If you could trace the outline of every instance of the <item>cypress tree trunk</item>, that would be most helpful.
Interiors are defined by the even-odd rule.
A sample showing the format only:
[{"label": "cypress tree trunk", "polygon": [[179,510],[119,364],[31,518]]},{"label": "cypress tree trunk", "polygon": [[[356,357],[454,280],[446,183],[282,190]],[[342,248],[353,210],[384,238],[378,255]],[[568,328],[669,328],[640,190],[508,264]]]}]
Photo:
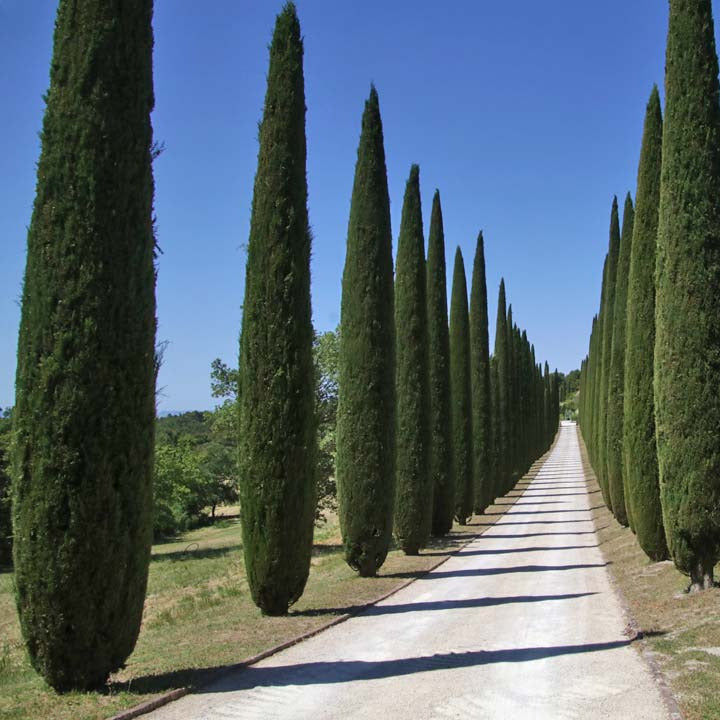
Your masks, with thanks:
[{"label": "cypress tree trunk", "polygon": [[658,88],[654,87],[647,107],[638,175],[636,210],[628,284],[624,400],[623,449],[625,478],[626,506],[630,507],[634,528],[640,546],[651,559],[658,561],[669,557],[662,518],[655,435],[655,417],[653,393],[653,373],[655,330],[655,286],[654,282],[662,153],[662,118]]},{"label": "cypress tree trunk", "polygon": [[605,295],[603,313],[602,371],[600,382],[598,416],[597,459],[596,470],[606,504],[612,511],[612,501],[610,495],[607,471],[607,420],[608,398],[614,315],[617,266],[620,248],[620,231],[617,198],[614,197],[612,206]]},{"label": "cypress tree trunk", "polygon": [[302,41],[294,4],[288,3],[278,16],[270,49],[270,63],[263,118],[260,127],[258,165],[254,190],[248,251],[239,362],[240,460],[240,484],[245,565],[252,598],[265,615],[282,615],[302,595],[309,571],[312,544],[315,497],[314,481],[316,453],[310,295],[310,235],[307,213],[305,114]]},{"label": "cypress tree trunk", "polygon": [[397,360],[397,477],[394,532],[400,546],[407,555],[415,555],[426,543],[430,534],[433,504],[431,479],[429,469],[431,459],[430,410],[426,286],[426,272],[419,181],[419,167],[413,164],[407,184],[403,205],[396,264],[395,313]]},{"label": "cypress tree trunk", "polygon": [[433,488],[433,499],[432,534],[438,537],[447,534],[452,528],[454,505],[455,481],[453,471],[453,453],[451,423],[450,378],[450,361],[444,232],[439,192],[436,190],[433,200],[428,245],[427,274],[428,324],[430,395],[431,456],[430,477]]},{"label": "cypress tree trunk", "polygon": [[474,512],[480,515],[494,499],[490,476],[491,428],[490,368],[489,357],[487,294],[483,236],[481,231],[478,236],[473,266],[470,306],[470,330],[473,438],[474,468]]},{"label": "cypress tree trunk", "polygon": [[455,256],[451,300],[450,325],[451,388],[453,440],[456,482],[455,517],[461,525],[465,525],[472,514],[473,494],[473,470],[474,462],[473,443],[474,439],[473,426],[470,335],[467,296],[466,278],[462,254],[458,246]]},{"label": "cypress tree trunk", "polygon": [[509,436],[509,356],[506,307],[506,299],[504,279],[501,279],[498,300],[495,340],[494,356],[497,364],[498,384],[498,412],[496,416],[499,428],[497,435],[498,444],[497,449],[498,458],[497,463],[499,481],[496,490],[496,496],[503,495],[507,492],[510,472],[508,454],[510,445]]},{"label": "cypress tree trunk", "polygon": [[90,0],[61,0],[58,9],[35,203],[29,233],[18,350],[16,387],[13,510],[16,596],[22,631],[32,664],[57,691],[102,687],[109,673],[121,667],[134,648],[140,627],[150,554],[155,402],[155,286],[150,112],[153,106],[151,0],[131,0],[120,5]]},{"label": "cypress tree trunk", "polygon": [[677,568],[690,575],[693,590],[711,586],[714,566],[720,555],[720,379],[720,94],[711,0],[671,0],[666,59],[666,112],[664,125],[657,258],[656,337],[654,362],[656,426],[662,507],[669,549]]},{"label": "cypress tree trunk", "polygon": [[395,337],[393,303],[393,271],[390,211],[382,127],[377,91],[372,87],[364,109],[352,197],[342,289],[338,403],[336,468],[340,519],[346,562],[363,576],[374,576],[386,558],[391,538],[395,484]]},{"label": "cypress tree trunk", "polygon": [[633,234],[634,212],[631,196],[628,192],[625,202],[623,215],[622,230],[616,277],[616,285],[610,372],[608,380],[607,440],[606,452],[607,462],[607,480],[613,513],[620,524],[625,526],[629,524],[628,509],[625,504],[625,498],[622,457],[623,422],[624,407],[623,403],[626,335],[625,334],[629,268]]}]

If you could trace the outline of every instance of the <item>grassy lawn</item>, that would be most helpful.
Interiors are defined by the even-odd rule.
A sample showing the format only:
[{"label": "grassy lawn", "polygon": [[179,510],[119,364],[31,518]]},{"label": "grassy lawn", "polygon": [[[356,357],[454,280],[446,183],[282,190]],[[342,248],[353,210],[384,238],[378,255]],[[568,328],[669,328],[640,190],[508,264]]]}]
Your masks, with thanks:
[{"label": "grassy lawn", "polygon": [[[18,720],[54,719],[61,720],[103,719],[167,690],[201,683],[212,669],[239,662],[262,651],[318,627],[386,593],[438,563],[474,535],[493,524],[500,515],[475,516],[466,527],[455,526],[448,537],[434,540],[418,557],[408,557],[394,548],[376,578],[359,578],[344,562],[336,518],[316,530],[311,572],[305,593],[286,618],[263,617],[251,600],[244,572],[239,521],[235,518],[221,519],[212,526],[187,533],[174,542],[154,545],[142,630],[135,650],[125,669],[113,677],[105,693],[71,693],[60,696],[49,689],[30,667],[20,637],[12,592],[12,573],[0,573],[0,718]],[[524,478],[516,489],[487,511],[495,512],[512,504],[527,482]],[[540,462],[528,473],[531,478],[539,468]]]},{"label": "grassy lawn", "polygon": [[[610,565],[610,572],[630,611],[645,635],[643,642],[667,678],[687,720],[720,719],[720,588],[690,595],[684,592],[690,580],[677,571],[671,561],[653,563],[643,553],[630,530],[620,526],[602,502],[599,492],[591,506],[598,506],[593,512],[602,551]],[[597,483],[583,447],[583,460],[592,489],[597,489]],[[720,578],[720,564],[714,572]]]}]

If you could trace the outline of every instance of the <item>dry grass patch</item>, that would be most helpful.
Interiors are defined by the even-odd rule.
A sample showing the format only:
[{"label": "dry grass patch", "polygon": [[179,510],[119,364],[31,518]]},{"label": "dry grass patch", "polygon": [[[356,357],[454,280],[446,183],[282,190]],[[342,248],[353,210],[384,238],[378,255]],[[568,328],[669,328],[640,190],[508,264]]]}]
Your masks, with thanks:
[{"label": "dry grass patch", "polygon": [[[653,563],[643,553],[630,529],[621,527],[603,503],[599,491],[595,496],[593,515],[598,532],[598,541],[609,566],[610,573],[628,608],[644,635],[642,642],[668,680],[687,720],[720,719],[720,588],[694,594],[685,593],[690,580],[677,571],[671,561]],[[582,457],[590,491],[599,490],[595,474],[589,464],[586,450],[581,440]],[[720,577],[720,565],[715,574]]]}]

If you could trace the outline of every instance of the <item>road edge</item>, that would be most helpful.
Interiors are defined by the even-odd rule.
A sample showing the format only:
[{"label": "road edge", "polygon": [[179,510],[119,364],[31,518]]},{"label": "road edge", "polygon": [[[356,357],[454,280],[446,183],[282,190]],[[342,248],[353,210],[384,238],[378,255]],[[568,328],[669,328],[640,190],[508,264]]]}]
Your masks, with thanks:
[{"label": "road edge", "polygon": [[[643,638],[643,631],[633,614],[622,590],[610,572],[607,573],[611,588],[620,606],[627,624],[626,629],[626,634],[648,669],[659,691],[667,711],[669,720],[683,720],[683,715],[678,701],[672,690],[667,676],[661,669],[652,652]],[[589,460],[589,456],[581,433],[579,423],[575,425],[580,451],[583,472],[588,489],[600,489],[595,472]],[[595,532],[599,533],[597,519],[592,516]],[[598,546],[606,562],[610,560],[601,546]],[[612,522],[617,522],[614,518],[610,518]]]}]

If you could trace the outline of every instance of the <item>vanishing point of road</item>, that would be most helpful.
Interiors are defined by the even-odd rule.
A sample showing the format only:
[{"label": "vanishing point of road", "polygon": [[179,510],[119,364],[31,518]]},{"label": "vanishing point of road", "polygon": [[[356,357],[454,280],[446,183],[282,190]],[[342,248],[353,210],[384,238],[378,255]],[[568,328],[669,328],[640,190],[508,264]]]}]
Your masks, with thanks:
[{"label": "vanishing point of road", "polygon": [[652,675],[623,632],[626,621],[610,583],[591,517],[591,508],[602,501],[586,487],[575,424],[562,423],[558,441],[536,477],[497,523],[434,571],[361,614],[310,639],[231,675],[150,715],[155,720],[224,720],[231,719],[294,720],[445,720],[450,718],[545,719],[625,718],[659,720],[669,716]]}]

